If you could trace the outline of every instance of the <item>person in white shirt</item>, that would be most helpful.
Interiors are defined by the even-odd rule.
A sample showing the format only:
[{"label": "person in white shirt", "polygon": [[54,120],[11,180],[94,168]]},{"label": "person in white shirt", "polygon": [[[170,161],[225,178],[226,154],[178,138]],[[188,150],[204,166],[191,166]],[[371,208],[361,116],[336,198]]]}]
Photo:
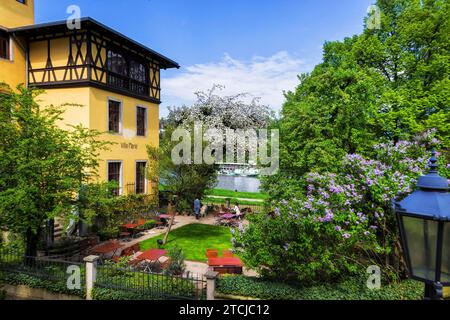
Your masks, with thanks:
[{"label": "person in white shirt", "polygon": [[238,219],[242,218],[241,217],[241,211],[238,205],[238,203],[236,203],[233,210],[234,210],[235,213]]},{"label": "person in white shirt", "polygon": [[206,215],[208,207],[207,205],[203,205],[201,208],[200,212],[200,216],[202,217],[206,217]]}]

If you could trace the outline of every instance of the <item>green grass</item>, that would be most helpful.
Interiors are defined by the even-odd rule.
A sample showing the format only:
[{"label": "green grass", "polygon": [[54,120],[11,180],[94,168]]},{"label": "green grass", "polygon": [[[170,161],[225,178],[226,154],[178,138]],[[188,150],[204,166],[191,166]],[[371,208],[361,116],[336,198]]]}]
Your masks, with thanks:
[{"label": "green grass", "polygon": [[232,198],[236,198],[255,199],[264,200],[268,198],[268,195],[263,193],[245,192],[236,192],[231,190],[221,189],[210,189],[212,190],[207,190],[205,194],[208,195],[219,196]]},{"label": "green grass", "polygon": [[[215,226],[199,224],[190,224],[174,230],[170,232],[167,244],[163,247],[166,249],[176,246],[180,247],[183,251],[187,260],[206,262],[207,259],[205,253],[207,249],[216,249],[220,251],[232,248],[231,241],[231,233],[228,227]],[[140,243],[141,250],[145,250],[157,248],[157,239],[164,239],[164,234],[151,238]]]}]

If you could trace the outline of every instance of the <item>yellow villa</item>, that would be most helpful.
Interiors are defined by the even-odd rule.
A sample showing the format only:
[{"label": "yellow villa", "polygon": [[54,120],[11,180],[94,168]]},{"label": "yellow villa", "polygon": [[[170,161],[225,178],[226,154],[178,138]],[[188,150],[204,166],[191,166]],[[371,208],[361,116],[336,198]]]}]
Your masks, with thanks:
[{"label": "yellow villa", "polygon": [[14,89],[19,83],[44,89],[45,93],[40,98],[42,105],[61,105],[65,103],[79,104],[84,107],[68,107],[61,127],[81,124],[88,128],[106,132],[101,138],[115,143],[109,150],[101,154],[99,173],[101,181],[118,181],[120,186],[119,194],[150,194],[152,186],[145,177],[144,170],[147,160],[146,145],[158,146],[159,138],[160,69],[179,68],[177,63],[98,22],[90,18],[81,18],[80,28],[73,28],[64,21],[34,25],[34,0],[0,0],[0,82],[5,82]]}]

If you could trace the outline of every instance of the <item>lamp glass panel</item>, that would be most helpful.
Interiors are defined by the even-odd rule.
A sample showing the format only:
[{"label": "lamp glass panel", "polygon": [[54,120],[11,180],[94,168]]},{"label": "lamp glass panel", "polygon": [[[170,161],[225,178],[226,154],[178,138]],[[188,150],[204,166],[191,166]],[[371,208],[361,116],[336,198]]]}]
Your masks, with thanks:
[{"label": "lamp glass panel", "polygon": [[443,232],[444,230],[443,239],[442,255],[441,272],[441,282],[444,283],[450,283],[450,222],[446,222],[444,225]]},{"label": "lamp glass panel", "polygon": [[438,223],[435,221],[403,216],[403,222],[404,230],[412,269],[411,272],[414,276],[425,279],[435,281],[436,253],[438,228]]}]

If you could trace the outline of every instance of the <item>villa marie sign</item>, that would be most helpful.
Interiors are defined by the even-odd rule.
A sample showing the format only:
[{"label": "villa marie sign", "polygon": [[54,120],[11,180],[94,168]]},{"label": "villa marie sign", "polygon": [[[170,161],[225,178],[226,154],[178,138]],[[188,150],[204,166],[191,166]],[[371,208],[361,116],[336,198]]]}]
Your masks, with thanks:
[{"label": "villa marie sign", "polygon": [[129,143],[121,143],[121,148],[124,149],[136,150],[138,149],[138,145],[137,144]]}]

